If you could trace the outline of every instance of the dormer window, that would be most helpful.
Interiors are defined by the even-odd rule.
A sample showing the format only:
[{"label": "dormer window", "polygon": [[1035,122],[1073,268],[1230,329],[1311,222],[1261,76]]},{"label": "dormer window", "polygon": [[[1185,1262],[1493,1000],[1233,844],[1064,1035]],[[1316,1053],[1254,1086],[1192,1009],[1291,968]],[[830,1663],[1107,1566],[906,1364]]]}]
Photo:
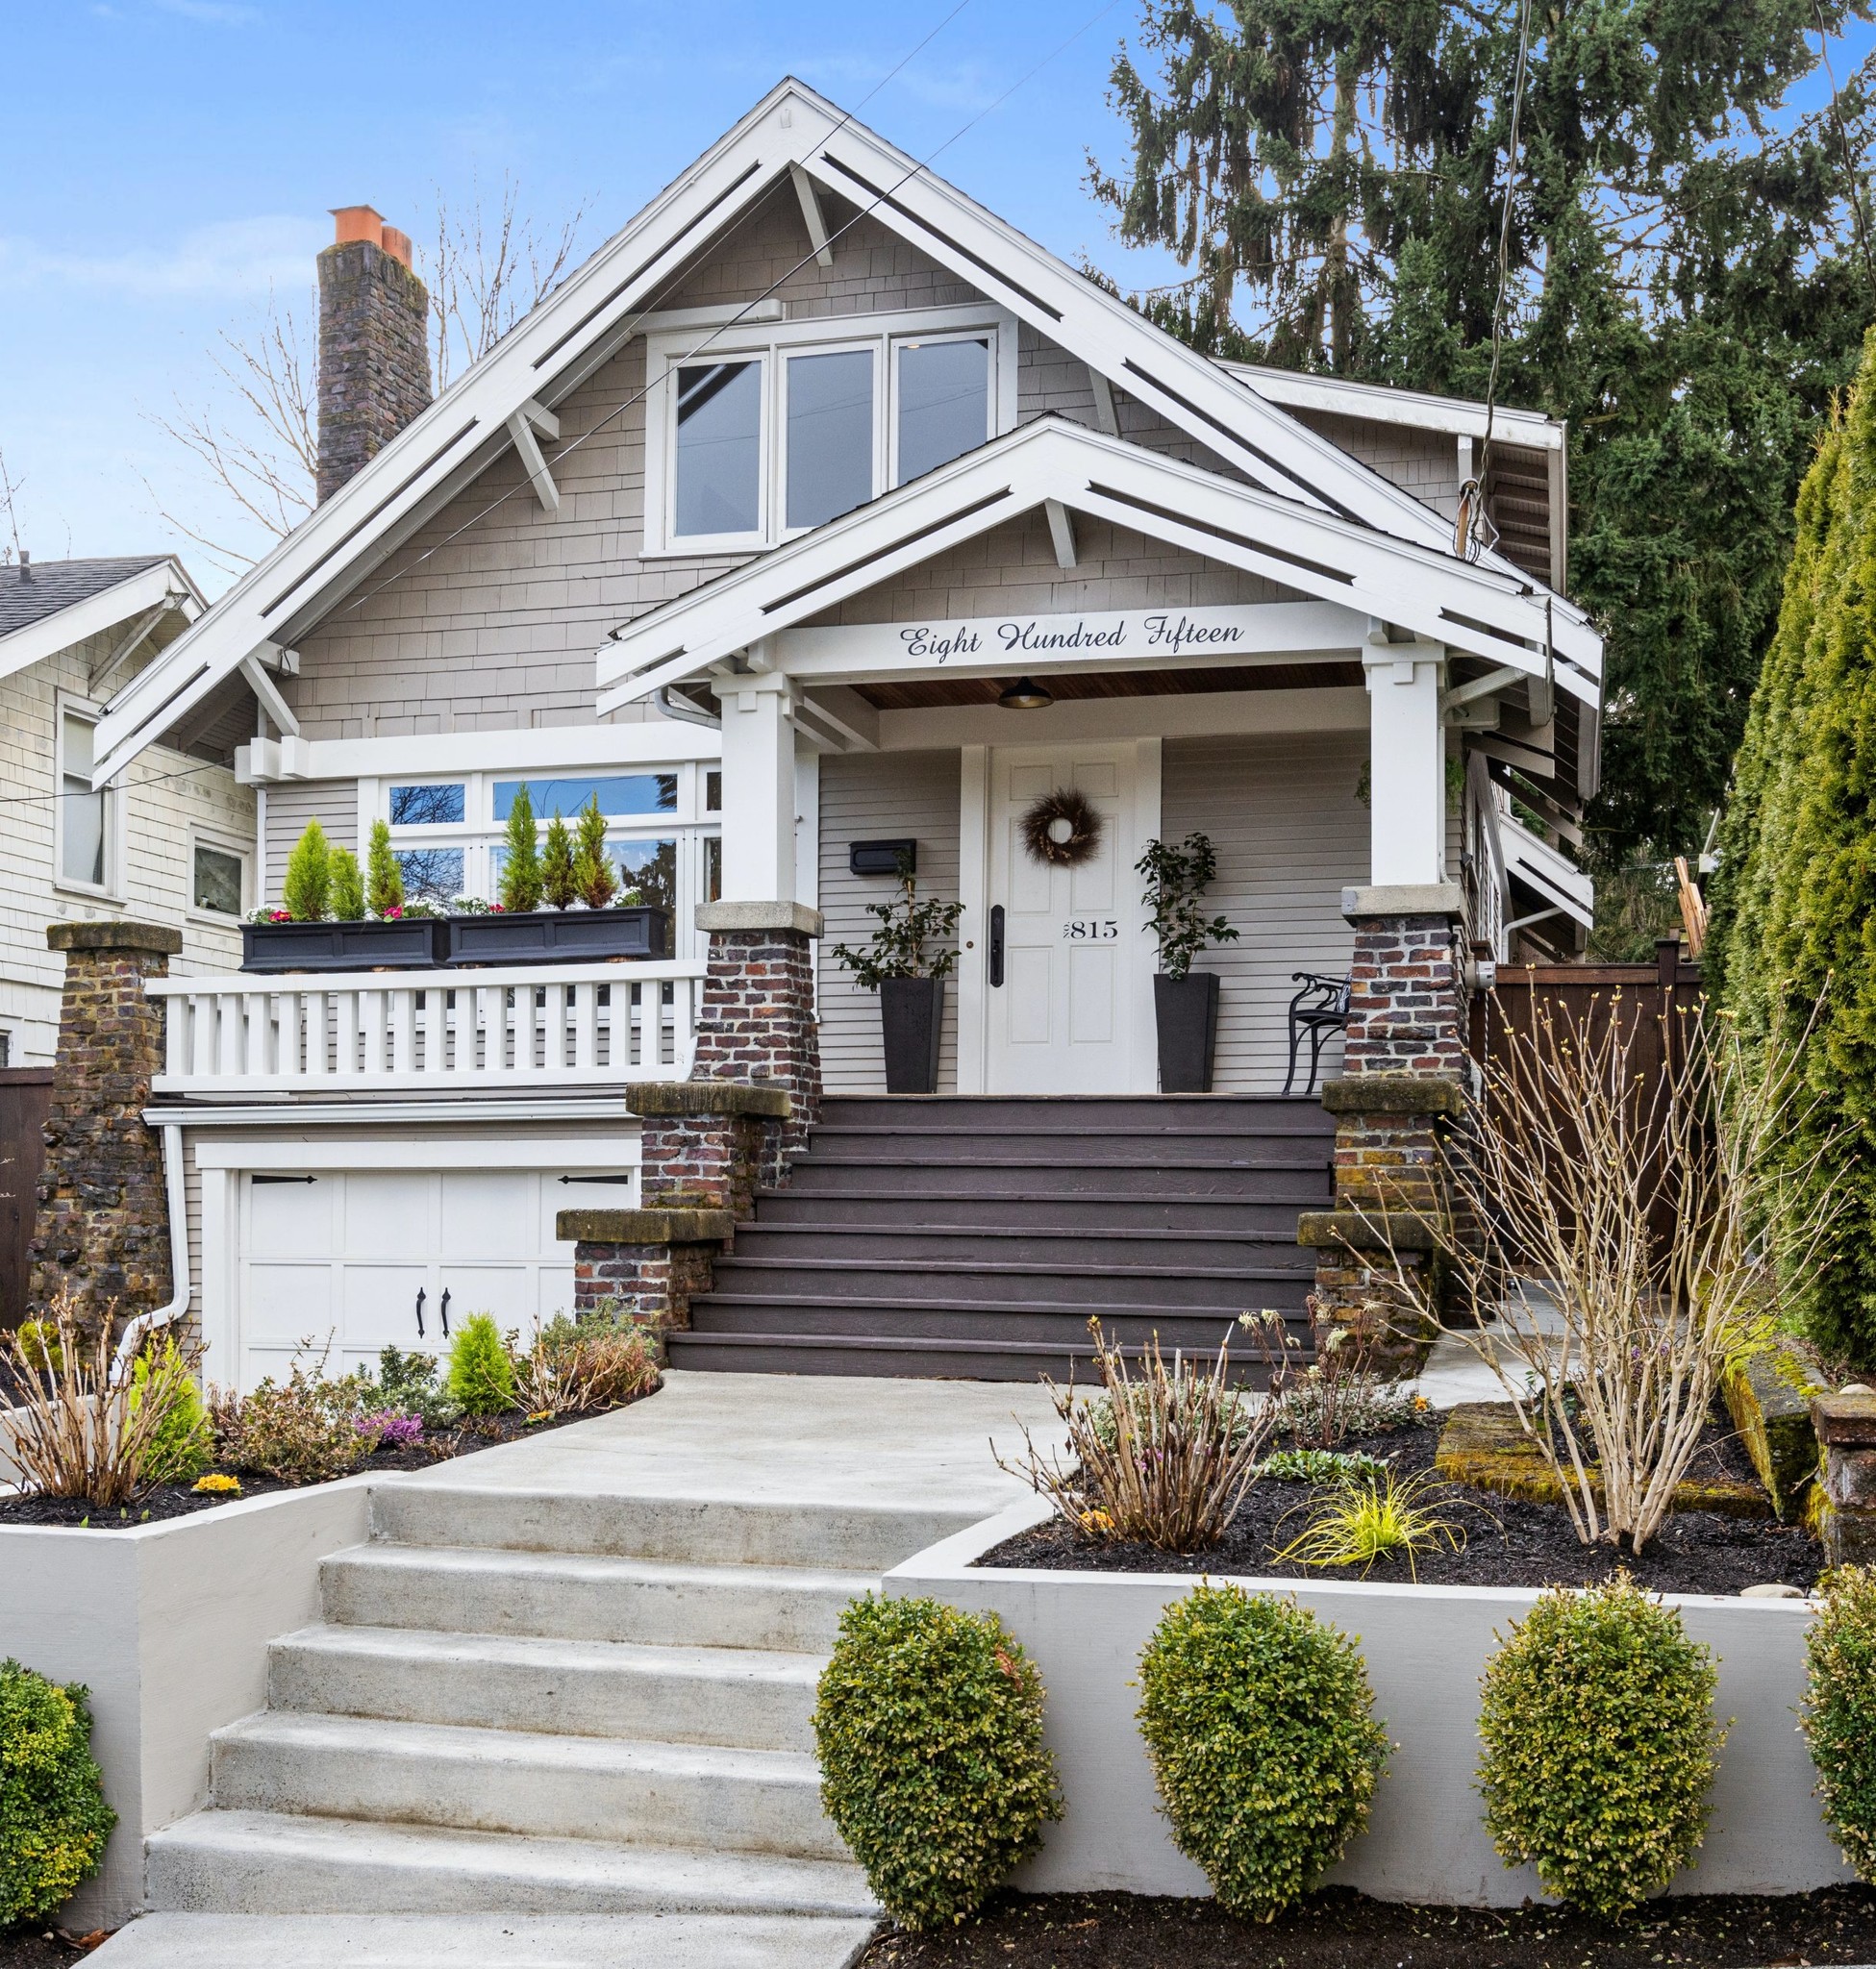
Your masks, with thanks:
[{"label": "dormer window", "polygon": [[982,309],[755,324],[722,330],[702,349],[708,328],[665,332],[650,338],[647,416],[647,553],[751,552],[821,525],[1014,427],[1016,341],[1013,318]]}]

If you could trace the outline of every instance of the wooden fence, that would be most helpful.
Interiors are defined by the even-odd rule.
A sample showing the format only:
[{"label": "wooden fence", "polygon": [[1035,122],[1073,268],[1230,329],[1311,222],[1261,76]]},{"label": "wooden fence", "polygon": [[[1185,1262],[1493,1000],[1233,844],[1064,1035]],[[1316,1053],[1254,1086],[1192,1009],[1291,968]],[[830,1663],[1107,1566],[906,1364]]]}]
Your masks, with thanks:
[{"label": "wooden fence", "polygon": [[52,1068],[0,1068],[0,1329],[15,1326],[23,1319],[30,1268],[30,1253],[44,1150],[43,1133],[49,1112],[54,1075]]}]

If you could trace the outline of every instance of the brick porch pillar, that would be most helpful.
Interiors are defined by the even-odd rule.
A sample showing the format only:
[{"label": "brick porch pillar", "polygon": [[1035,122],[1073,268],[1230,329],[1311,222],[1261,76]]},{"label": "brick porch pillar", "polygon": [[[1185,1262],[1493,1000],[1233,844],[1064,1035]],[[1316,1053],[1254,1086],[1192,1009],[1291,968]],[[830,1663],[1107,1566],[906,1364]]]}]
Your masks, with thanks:
[{"label": "brick porch pillar", "polygon": [[182,934],[172,928],[124,921],[53,923],[47,930],[48,946],[66,955],[56,1067],[31,1257],[28,1305],[40,1312],[63,1291],[70,1294],[88,1327],[129,1318],[168,1303],[172,1290],[169,1232],[162,1150],[157,1134],[142,1119],[154,1077],[163,1067],[164,1006],[144,993],[146,980],[166,975],[169,958],[181,951]]},{"label": "brick porch pillar", "polygon": [[1334,1211],[1305,1213],[1298,1237],[1317,1253],[1312,1309],[1318,1348],[1328,1351],[1355,1336],[1373,1347],[1379,1365],[1412,1372],[1431,1337],[1407,1305],[1387,1245],[1413,1271],[1437,1270],[1451,1231],[1438,1178],[1440,1132],[1464,1111],[1472,1074],[1465,1043],[1466,984],[1458,927],[1462,902],[1457,885],[1441,884],[1343,890],[1343,911],[1356,931],[1343,1075],[1324,1085],[1323,1103],[1338,1118]]},{"label": "brick porch pillar", "polygon": [[741,901],[699,905],[696,925],[710,935],[708,966],[698,1025],[693,1079],[780,1087],[789,1096],[789,1110],[762,1172],[764,1183],[780,1182],[790,1159],[803,1149],[819,1109],[821,1071],[814,1000],[813,940],[823,933],[821,913],[801,904]]}]

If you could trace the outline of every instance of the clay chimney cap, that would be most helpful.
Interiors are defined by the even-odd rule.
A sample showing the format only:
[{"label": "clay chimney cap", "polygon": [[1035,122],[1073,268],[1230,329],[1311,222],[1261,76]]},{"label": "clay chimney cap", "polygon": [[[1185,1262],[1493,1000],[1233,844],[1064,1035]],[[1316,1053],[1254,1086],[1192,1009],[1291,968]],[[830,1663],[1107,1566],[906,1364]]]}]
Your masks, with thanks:
[{"label": "clay chimney cap", "polygon": [[335,243],[340,245],[361,241],[371,243],[407,267],[412,266],[412,243],[409,235],[385,223],[381,214],[369,205],[361,204],[330,209],[336,223]]}]

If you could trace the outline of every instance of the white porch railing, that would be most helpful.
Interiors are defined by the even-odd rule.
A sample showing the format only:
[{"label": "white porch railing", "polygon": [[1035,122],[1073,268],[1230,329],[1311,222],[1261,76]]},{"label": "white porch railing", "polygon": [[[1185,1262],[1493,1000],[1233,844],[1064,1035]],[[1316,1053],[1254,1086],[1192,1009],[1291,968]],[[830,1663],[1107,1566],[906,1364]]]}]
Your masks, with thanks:
[{"label": "white porch railing", "polygon": [[166,1065],[153,1083],[157,1091],[214,1094],[260,1091],[309,1093],[368,1089],[459,1090],[688,1078],[694,1055],[696,1015],[706,968],[702,961],[658,961],[432,971],[177,977],[150,981],[146,989],[167,1005]]}]

